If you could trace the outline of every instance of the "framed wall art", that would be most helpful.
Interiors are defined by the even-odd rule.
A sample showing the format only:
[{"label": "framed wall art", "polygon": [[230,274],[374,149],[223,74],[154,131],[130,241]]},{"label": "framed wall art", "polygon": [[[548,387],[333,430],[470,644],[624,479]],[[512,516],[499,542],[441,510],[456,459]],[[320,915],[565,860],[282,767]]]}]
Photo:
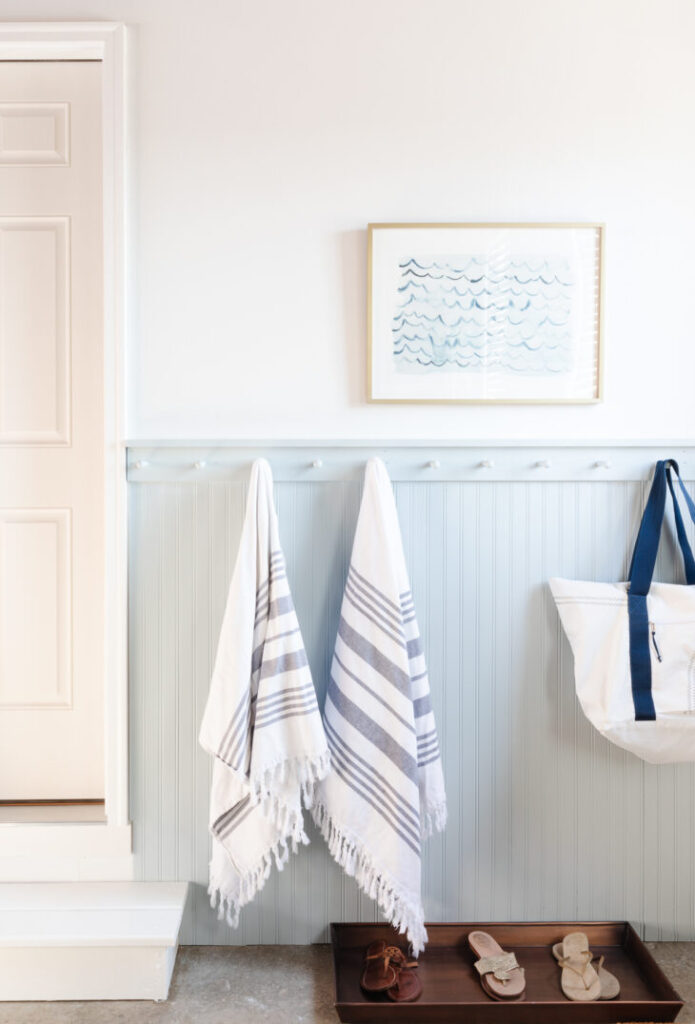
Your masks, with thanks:
[{"label": "framed wall art", "polygon": [[368,396],[372,402],[400,402],[589,403],[602,400],[602,335],[604,227],[599,224],[370,224],[368,231]]}]

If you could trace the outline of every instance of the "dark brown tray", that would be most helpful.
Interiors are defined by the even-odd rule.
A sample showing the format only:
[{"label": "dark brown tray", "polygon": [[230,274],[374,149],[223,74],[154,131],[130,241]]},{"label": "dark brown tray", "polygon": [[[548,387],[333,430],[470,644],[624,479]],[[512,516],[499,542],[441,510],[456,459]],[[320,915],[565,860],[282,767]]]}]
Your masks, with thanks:
[{"label": "dark brown tray", "polygon": [[[403,938],[387,924],[331,924],[334,961],[336,1008],[340,1020],[352,1024],[378,1024],[397,1021],[427,1024],[454,1022],[465,1024],[578,1024],[673,1021],[684,1004],[632,927],[627,922],[607,922],[477,923],[428,924],[429,943],[420,958],[418,969],[424,992],[417,1002],[408,1004],[369,999],[360,988],[364,949],[378,937],[405,948]],[[596,955],[604,955],[606,968],[618,977],[622,990],[617,1000],[580,1003],[566,1000],[560,986],[560,970],[550,948],[570,931],[584,930]],[[491,1000],[482,989],[465,936],[475,928],[490,932],[505,950],[514,951],[526,972],[526,1000],[507,1004]]]}]

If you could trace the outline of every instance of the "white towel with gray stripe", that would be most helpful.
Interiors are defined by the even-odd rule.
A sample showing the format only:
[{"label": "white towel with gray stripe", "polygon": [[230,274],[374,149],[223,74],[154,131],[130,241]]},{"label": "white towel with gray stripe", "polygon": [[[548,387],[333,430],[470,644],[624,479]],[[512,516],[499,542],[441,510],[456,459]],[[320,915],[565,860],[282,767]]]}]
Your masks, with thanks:
[{"label": "white towel with gray stripe", "polygon": [[238,926],[240,909],[252,900],[268,879],[274,861],[280,870],[299,845],[309,843],[304,830],[302,803],[311,807],[314,785],[329,771],[330,757],[305,650],[287,579],[274,502],[272,476],[268,463],[258,459],[252,467],[240,547],[229,591],[209,695],[200,730],[200,744],[214,757],[210,812],[212,840],[209,887],[211,902],[232,927]]},{"label": "white towel with gray stripe", "polygon": [[332,772],[317,786],[312,814],[337,862],[377,904],[387,919],[409,938],[415,957],[423,950],[427,939],[421,893],[421,840],[446,825],[446,795],[428,678],[407,572],[392,487],[384,463],[372,458],[368,463],[324,711],[324,724],[331,754]]}]

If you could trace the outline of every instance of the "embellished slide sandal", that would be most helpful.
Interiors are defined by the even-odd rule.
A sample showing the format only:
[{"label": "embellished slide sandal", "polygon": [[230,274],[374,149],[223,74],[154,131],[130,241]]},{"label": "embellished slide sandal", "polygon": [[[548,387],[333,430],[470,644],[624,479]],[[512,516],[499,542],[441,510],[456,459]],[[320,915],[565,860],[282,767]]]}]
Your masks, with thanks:
[{"label": "embellished slide sandal", "polygon": [[519,965],[514,953],[505,952],[491,935],[482,931],[474,931],[468,934],[468,943],[478,959],[474,965],[481,977],[481,986],[490,997],[499,1001],[509,1001],[520,1000],[524,998],[526,983],[524,971]]},{"label": "embellished slide sandal", "polygon": [[573,1001],[595,1001],[602,997],[602,987],[599,975],[592,965],[593,955],[590,950],[587,936],[581,932],[567,934],[562,942],[553,946],[553,953],[562,968],[561,983],[562,990],[566,997]]},{"label": "embellished slide sandal", "polygon": [[[592,959],[591,964],[598,975],[601,987],[599,998],[601,1000],[611,1000],[617,998],[620,992],[620,984],[616,976],[609,971],[603,966],[605,958],[602,956],[597,959]],[[558,961],[563,960],[563,943],[558,943],[553,946],[553,954]]]}]

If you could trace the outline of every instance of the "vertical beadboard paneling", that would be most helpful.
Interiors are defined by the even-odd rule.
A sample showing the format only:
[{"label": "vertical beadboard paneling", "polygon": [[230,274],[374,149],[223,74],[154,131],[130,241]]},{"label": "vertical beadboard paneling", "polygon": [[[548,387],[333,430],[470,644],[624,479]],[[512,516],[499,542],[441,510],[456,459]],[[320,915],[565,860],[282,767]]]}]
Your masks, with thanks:
[{"label": "vertical beadboard paneling", "polygon": [[[460,486],[446,483],[444,502],[444,527],[441,538],[443,575],[441,589],[443,634],[442,663],[441,709],[435,709],[443,758],[461,779],[460,760],[463,747],[461,732],[462,711],[465,700],[461,679],[462,654],[464,641],[464,621],[462,601],[463,580],[460,570],[463,537],[461,528],[462,496]],[[444,905],[435,907],[431,912],[433,919],[442,919],[447,908],[459,914],[458,903],[463,869],[461,816],[457,804],[458,792],[449,793],[449,822],[443,837],[443,861],[441,887],[444,897]]]},{"label": "vertical beadboard paneling", "polygon": [[[569,481],[432,482],[417,479],[394,485],[409,569],[428,661],[445,767],[450,813],[448,831],[427,844],[423,864],[423,893],[431,919],[628,918],[649,938],[695,939],[695,769],[692,765],[652,767],[600,739],[581,713],[574,692],[572,657],[546,584],[550,575],[611,580],[624,577],[647,486],[639,483]],[[130,488],[130,647],[131,807],[138,878],[185,879],[194,883],[182,935],[183,942],[232,944],[321,941],[331,919],[377,919],[375,907],[335,865],[311,825],[312,845],[271,878],[234,933],[217,920],[207,898],[209,759],[196,744],[244,511],[245,483],[234,481],[133,483]],[[276,483],[276,497],[289,575],[320,702],[325,694],[342,593],[359,506],[360,484],[354,480]],[[658,576],[667,580],[683,580],[673,541],[667,538],[659,551]]]},{"label": "vertical beadboard paneling", "polygon": [[[457,724],[459,736],[458,753],[455,746],[446,751],[444,763],[447,777],[453,777],[457,780],[453,789],[448,785],[447,794],[450,819],[460,821],[461,829],[458,892],[453,891],[458,903],[457,917],[464,920],[475,920],[477,910],[478,862],[476,858],[478,793],[478,754],[476,725],[479,687],[478,670],[478,640],[479,610],[477,597],[478,587],[479,553],[477,539],[479,529],[478,510],[478,485],[461,489],[460,528],[462,540],[460,570],[462,575],[461,588],[461,637],[460,664],[454,685],[460,687],[462,699],[461,716]],[[426,654],[429,658],[428,637],[423,637]]]}]

